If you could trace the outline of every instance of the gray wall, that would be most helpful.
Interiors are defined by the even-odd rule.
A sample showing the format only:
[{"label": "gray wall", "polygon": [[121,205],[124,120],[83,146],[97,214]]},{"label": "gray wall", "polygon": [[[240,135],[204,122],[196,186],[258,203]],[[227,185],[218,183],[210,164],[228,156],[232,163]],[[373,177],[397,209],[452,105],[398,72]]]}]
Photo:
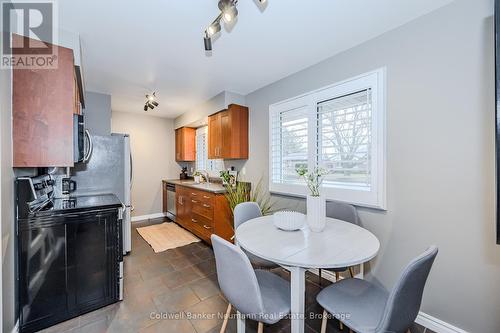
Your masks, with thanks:
[{"label": "gray wall", "polygon": [[1,244],[2,266],[2,332],[11,332],[15,324],[14,301],[15,294],[14,293],[15,286],[14,281],[14,240],[15,236],[14,221],[14,173],[12,167],[12,148],[11,95],[11,70],[0,70],[0,150],[1,160],[0,169],[1,215]]},{"label": "gray wall", "polygon": [[[387,70],[387,188],[388,208],[386,212],[361,209],[361,218],[364,226],[373,232],[381,241],[381,250],[370,271],[387,287],[392,286],[406,263],[430,244],[438,244],[440,251],[429,279],[421,311],[471,332],[500,332],[500,246],[495,245],[494,96],[493,0],[457,0],[448,6],[377,38],[245,96],[250,110],[250,158],[246,164],[247,178],[255,182],[262,174],[262,166],[268,166],[268,110],[270,104],[385,66]],[[280,199],[280,205],[296,207],[297,201]],[[297,208],[303,209],[302,202]]]},{"label": "gray wall", "polygon": [[93,92],[86,92],[86,96],[85,101],[86,107],[84,112],[86,127],[92,134],[97,135],[111,135],[111,95],[104,94]]},{"label": "gray wall", "polygon": [[166,179],[179,178],[180,168],[175,161],[175,140],[174,123],[172,119],[161,118],[148,115],[113,111],[112,114],[112,132],[126,133],[130,135],[131,149],[133,160],[133,179],[131,195],[131,200],[134,207],[133,216],[140,216],[144,215],[157,214],[162,212],[162,180]]}]

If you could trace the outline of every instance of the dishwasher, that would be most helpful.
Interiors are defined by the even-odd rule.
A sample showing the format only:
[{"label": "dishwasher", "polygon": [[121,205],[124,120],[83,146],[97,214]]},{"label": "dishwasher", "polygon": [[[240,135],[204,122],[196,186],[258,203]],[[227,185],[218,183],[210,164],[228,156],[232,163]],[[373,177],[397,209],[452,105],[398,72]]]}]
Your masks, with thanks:
[{"label": "dishwasher", "polygon": [[167,194],[167,217],[173,221],[175,222],[176,220],[176,192],[175,185],[173,184],[168,183],[166,184]]}]

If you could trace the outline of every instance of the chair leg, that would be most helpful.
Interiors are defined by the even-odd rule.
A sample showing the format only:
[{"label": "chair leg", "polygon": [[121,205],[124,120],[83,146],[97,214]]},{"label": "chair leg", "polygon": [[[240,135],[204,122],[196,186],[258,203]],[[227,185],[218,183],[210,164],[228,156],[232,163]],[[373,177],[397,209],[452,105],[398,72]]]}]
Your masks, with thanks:
[{"label": "chair leg", "polygon": [[335,272],[336,282],[338,282],[340,278],[340,276],[339,272]]},{"label": "chair leg", "polygon": [[354,278],[354,271],[352,265],[350,268],[349,266],[349,271],[351,278]]},{"label": "chair leg", "polygon": [[318,269],[319,275],[319,284],[321,287],[322,277],[322,269]]},{"label": "chair leg", "polygon": [[339,323],[339,327],[342,332],[344,328],[344,327],[342,322],[340,320]]},{"label": "chair leg", "polygon": [[262,322],[259,322],[258,325],[258,333],[263,333],[263,328],[264,326]]},{"label": "chair leg", "polygon": [[227,327],[228,321],[230,314],[232,306],[230,303],[229,303],[225,314],[223,323],[221,328],[220,333],[225,333],[225,331]]},{"label": "chair leg", "polygon": [[328,314],[326,310],[324,310],[323,313],[322,321],[321,330],[320,332],[322,333],[326,333],[327,323],[328,318]]}]

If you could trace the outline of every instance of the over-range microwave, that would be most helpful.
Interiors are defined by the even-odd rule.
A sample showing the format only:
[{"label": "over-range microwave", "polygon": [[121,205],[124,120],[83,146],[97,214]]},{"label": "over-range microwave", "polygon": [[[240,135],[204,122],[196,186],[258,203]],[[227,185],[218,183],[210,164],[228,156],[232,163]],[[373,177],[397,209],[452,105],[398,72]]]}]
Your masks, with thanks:
[{"label": "over-range microwave", "polygon": [[79,114],[73,114],[73,128],[74,162],[76,163],[81,162],[86,163],[89,159],[92,153],[92,140],[91,136],[89,132],[85,127],[84,116]]}]

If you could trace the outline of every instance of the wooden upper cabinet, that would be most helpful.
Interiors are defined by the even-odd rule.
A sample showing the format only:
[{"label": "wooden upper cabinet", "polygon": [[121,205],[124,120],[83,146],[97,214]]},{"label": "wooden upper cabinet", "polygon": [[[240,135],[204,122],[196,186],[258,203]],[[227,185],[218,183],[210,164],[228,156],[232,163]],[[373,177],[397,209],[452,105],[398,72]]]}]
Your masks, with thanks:
[{"label": "wooden upper cabinet", "polygon": [[208,159],[216,159],[221,158],[222,141],[221,122],[221,113],[217,113],[208,117]]},{"label": "wooden upper cabinet", "polygon": [[195,141],[196,129],[187,127],[183,127],[176,130],[175,136],[176,156],[176,161],[180,162],[191,161],[195,161],[196,157],[196,146]]},{"label": "wooden upper cabinet", "polygon": [[209,136],[208,140],[209,144],[209,148],[208,155],[209,159],[248,159],[248,108],[240,105],[230,104],[228,109],[215,114],[209,117]]},{"label": "wooden upper cabinet", "polygon": [[[12,87],[13,147],[13,167],[70,167],[74,165],[73,158],[73,114],[80,111],[75,99],[78,93],[76,85],[73,53],[71,49],[54,45],[58,50],[58,67],[54,69],[13,69]],[[14,39],[28,38],[13,34]]]}]

